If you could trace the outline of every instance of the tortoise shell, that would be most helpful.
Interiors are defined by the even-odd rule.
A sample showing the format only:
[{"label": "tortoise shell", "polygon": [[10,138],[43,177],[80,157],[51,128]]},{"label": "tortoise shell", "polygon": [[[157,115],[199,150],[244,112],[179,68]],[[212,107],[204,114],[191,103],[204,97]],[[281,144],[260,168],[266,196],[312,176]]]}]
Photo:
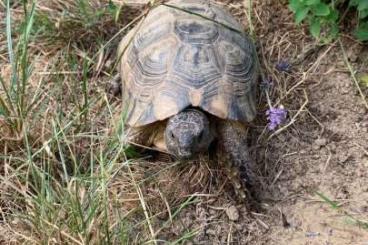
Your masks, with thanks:
[{"label": "tortoise shell", "polygon": [[143,21],[130,31],[120,43],[118,52],[121,57],[120,69],[122,80],[123,99],[126,107],[126,123],[131,126],[143,126],[158,121],[164,120],[178,113],[188,107],[197,107],[219,118],[246,122],[252,120],[256,114],[255,97],[256,83],[258,72],[256,55],[253,43],[243,31],[241,25],[227,12],[209,1],[187,0],[175,0],[159,6],[152,10]]}]

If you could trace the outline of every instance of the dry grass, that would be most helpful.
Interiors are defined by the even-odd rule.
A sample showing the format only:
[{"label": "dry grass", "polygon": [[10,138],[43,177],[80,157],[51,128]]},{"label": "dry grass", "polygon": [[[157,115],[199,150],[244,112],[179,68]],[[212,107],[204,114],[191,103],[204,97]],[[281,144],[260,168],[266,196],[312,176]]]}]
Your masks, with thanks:
[{"label": "dry grass", "polygon": [[[216,213],[204,218],[195,230],[177,229],[176,225],[206,204],[214,210],[225,210],[230,205],[236,203],[231,186],[223,172],[223,167],[211,164],[205,159],[200,159],[192,164],[185,165],[169,161],[160,155],[152,159],[144,159],[134,148],[119,144],[119,137],[111,134],[110,126],[120,102],[109,98],[106,92],[106,84],[115,72],[116,47],[119,40],[144,14],[148,8],[131,8],[120,5],[120,1],[82,1],[38,0],[33,8],[31,2],[24,6],[19,1],[11,1],[9,19],[7,14],[6,1],[0,3],[0,19],[8,20],[0,22],[0,37],[0,69],[3,86],[0,94],[0,241],[20,243],[83,244],[113,243],[120,244],[159,244],[160,240],[170,241],[174,244],[181,244],[199,234],[203,228],[217,222],[222,225],[224,219]],[[278,180],[284,170],[280,159],[266,159],[270,138],[300,131],[300,122],[312,119],[318,121],[308,109],[307,84],[311,76],[318,73],[319,65],[335,45],[321,47],[306,35],[302,28],[295,28],[291,14],[282,4],[271,1],[219,1],[251,31],[257,43],[263,75],[274,82],[267,92],[272,106],[282,105],[289,110],[289,122],[271,135],[267,128],[264,114],[268,107],[265,91],[261,91],[259,98],[260,117],[254,122],[253,155],[258,156],[260,181],[259,191],[267,193]],[[263,234],[271,229],[271,219],[279,219],[271,214],[244,211],[249,215],[242,217],[242,229],[231,225],[226,234],[226,243],[261,242]],[[292,66],[292,73],[279,72],[274,65],[283,60],[288,61]],[[241,238],[234,238],[232,229],[238,229]],[[196,206],[195,211],[183,212]],[[11,36],[12,46],[8,45]],[[201,217],[200,212],[193,215]]]}]

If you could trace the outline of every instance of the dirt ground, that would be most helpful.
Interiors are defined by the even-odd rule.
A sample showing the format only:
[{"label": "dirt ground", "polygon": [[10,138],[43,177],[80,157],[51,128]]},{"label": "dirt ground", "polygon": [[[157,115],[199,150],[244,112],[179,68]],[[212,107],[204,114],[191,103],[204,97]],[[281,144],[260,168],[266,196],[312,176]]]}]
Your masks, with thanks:
[{"label": "dirt ground", "polygon": [[[249,244],[368,245],[368,140],[368,109],[358,91],[344,58],[341,45],[345,48],[348,61],[357,73],[368,73],[368,47],[356,42],[346,34],[342,34],[341,41],[319,47],[314,39],[310,37],[304,26],[295,26],[292,14],[287,8],[287,1],[255,0],[250,25],[247,7],[248,1],[232,0],[216,1],[227,9],[249,30],[253,25],[256,36],[256,44],[263,73],[273,81],[270,90],[270,98],[273,105],[283,105],[288,111],[288,119],[281,130],[270,133],[267,129],[266,115],[267,105],[264,91],[260,91],[258,119],[252,123],[249,142],[252,156],[258,165],[257,208],[249,209],[237,199],[220,166],[214,166],[200,161],[192,166],[181,166],[162,171],[161,161],[168,161],[164,158],[155,163],[138,164],[132,169],[137,181],[147,178],[149,171],[159,173],[142,191],[147,200],[148,209],[152,215],[159,214],[152,225],[155,231],[162,230],[156,238],[165,241],[173,241],[187,233],[185,241],[177,244]],[[130,199],[126,192],[131,192],[127,178],[122,171],[111,184],[111,194],[122,199]],[[279,61],[287,61],[292,67],[290,72],[280,72],[275,67]],[[2,225],[0,219],[0,243],[6,242],[10,228]],[[169,206],[179,211],[170,223],[168,214],[160,214]],[[122,200],[120,204],[127,213],[139,204]],[[142,221],[136,216],[131,218],[132,222]],[[362,87],[363,93],[367,97],[368,88]],[[131,232],[141,236],[141,230]],[[189,200],[187,205],[182,205],[184,200]],[[132,200],[138,194],[132,192]]]}]

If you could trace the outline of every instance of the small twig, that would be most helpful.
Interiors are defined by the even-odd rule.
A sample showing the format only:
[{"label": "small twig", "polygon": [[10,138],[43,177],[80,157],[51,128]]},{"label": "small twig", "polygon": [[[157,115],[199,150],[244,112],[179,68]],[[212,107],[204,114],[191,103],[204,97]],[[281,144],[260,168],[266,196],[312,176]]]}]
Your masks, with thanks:
[{"label": "small twig", "polygon": [[256,218],[256,221],[267,230],[271,229],[270,228],[267,224],[260,219],[258,218]]},{"label": "small twig", "polygon": [[178,7],[174,5],[164,3],[162,5],[167,7],[181,11],[192,15],[200,17],[204,19],[212,22],[228,29],[237,33],[243,34],[241,33],[243,32],[226,24],[208,17],[204,15],[200,14],[187,10],[183,8]]},{"label": "small twig", "polygon": [[299,65],[306,59],[310,56],[315,53],[317,53],[325,46],[321,45],[315,44],[305,48],[306,49],[294,59],[290,62],[293,66],[295,66]]},{"label": "small twig", "polygon": [[284,169],[282,168],[276,175],[270,186],[273,187],[271,186],[275,186],[274,185],[281,175],[283,173]]},{"label": "small twig", "polygon": [[151,234],[153,243],[156,245],[157,245],[156,236],[156,234],[151,223],[149,214],[147,208],[146,202],[145,202],[143,194],[139,186],[136,181],[130,168],[128,164],[129,173],[132,179],[134,185],[136,189],[143,211],[144,214]]},{"label": "small twig", "polygon": [[287,91],[286,92],[281,98],[279,98],[275,105],[276,106],[281,103],[282,100],[286,98],[289,94],[306,81],[308,73],[309,73],[316,67],[332,48],[334,46],[332,45],[329,47],[328,47],[326,51],[319,57],[318,58],[314,64],[304,73],[303,72],[303,77],[298,83],[293,86]]},{"label": "small twig", "polygon": [[34,72],[40,75],[66,75],[79,74],[83,73],[80,71],[58,71],[52,72],[42,71],[36,72],[38,71]]},{"label": "small twig", "polygon": [[367,150],[362,146],[359,144],[355,142],[353,143],[364,152],[367,157],[368,155],[368,150]]},{"label": "small twig", "polygon": [[160,149],[159,148],[146,146],[138,143],[132,142],[134,141],[127,140],[129,141],[125,141],[129,144],[143,149],[155,151],[162,153],[168,154],[172,155],[168,152]]},{"label": "small twig", "polygon": [[230,245],[232,242],[232,234],[233,224],[231,223],[227,238],[227,245]]},{"label": "small twig", "polygon": [[355,73],[351,65],[348,60],[346,52],[340,38],[338,41],[339,43],[343,54],[344,60],[350,72],[352,78],[358,90],[361,97],[366,108],[367,110],[368,108],[368,103],[365,96],[362,91],[360,87],[359,83],[355,75]]},{"label": "small twig", "polygon": [[329,147],[326,146],[326,147],[328,150],[329,154],[327,159],[323,168],[323,172],[325,172],[327,169],[329,165],[330,161],[332,157],[332,154],[329,148]]},{"label": "small twig", "polygon": [[173,219],[169,203],[167,200],[167,199],[164,195],[159,189],[158,191],[159,193],[161,198],[166,206],[169,217],[170,222],[172,223],[173,221]]},{"label": "small twig", "polygon": [[321,127],[321,131],[320,134],[322,134],[324,132],[325,128],[326,127],[322,124],[323,123],[319,121],[316,116],[313,115],[310,111],[311,110],[306,109],[307,112],[316,123],[317,121],[317,124]]}]

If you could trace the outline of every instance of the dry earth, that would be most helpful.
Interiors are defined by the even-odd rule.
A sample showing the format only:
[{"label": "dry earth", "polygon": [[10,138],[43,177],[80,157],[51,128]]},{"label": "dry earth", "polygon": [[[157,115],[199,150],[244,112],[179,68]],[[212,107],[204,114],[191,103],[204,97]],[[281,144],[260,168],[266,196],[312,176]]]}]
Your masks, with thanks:
[{"label": "dry earth", "polygon": [[[247,209],[244,204],[239,203],[232,190],[231,186],[221,172],[222,167],[209,165],[201,161],[192,166],[176,167],[163,171],[161,163],[143,163],[132,169],[137,181],[147,178],[150,171],[159,173],[154,177],[154,181],[142,187],[151,215],[159,214],[169,206],[179,205],[190,196],[194,196],[193,203],[185,206],[172,223],[167,223],[168,214],[160,214],[153,224],[155,230],[162,229],[157,238],[166,241],[173,241],[184,234],[194,232],[196,236],[187,239],[183,244],[263,244],[368,245],[368,229],[363,222],[368,222],[368,114],[368,109],[359,93],[348,69],[339,41],[319,48],[315,41],[309,37],[304,27],[296,27],[284,1],[256,0],[252,12],[252,24],[254,28],[259,56],[265,75],[272,78],[273,84],[270,92],[272,104],[282,104],[290,113],[285,129],[275,132],[267,132],[265,111],[267,107],[264,92],[260,92],[259,117],[252,125],[250,142],[252,154],[259,166],[258,209]],[[341,43],[345,47],[348,60],[357,72],[368,73],[368,47],[358,43],[344,34]],[[130,179],[121,172],[111,185],[111,193],[121,200],[122,209],[128,212],[139,203],[126,201],[128,192],[132,192],[128,183]],[[246,28],[250,30],[247,1],[217,1],[231,11]],[[292,64],[292,70],[288,73],[276,71],[275,66],[282,59]],[[11,234],[9,227],[0,225],[0,241],[4,243],[9,242],[7,234]],[[323,197],[333,200],[337,207],[333,207]],[[132,222],[139,220],[137,216],[131,218]],[[363,92],[367,97],[368,89],[363,88]],[[140,234],[139,230],[131,232]]]}]

